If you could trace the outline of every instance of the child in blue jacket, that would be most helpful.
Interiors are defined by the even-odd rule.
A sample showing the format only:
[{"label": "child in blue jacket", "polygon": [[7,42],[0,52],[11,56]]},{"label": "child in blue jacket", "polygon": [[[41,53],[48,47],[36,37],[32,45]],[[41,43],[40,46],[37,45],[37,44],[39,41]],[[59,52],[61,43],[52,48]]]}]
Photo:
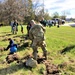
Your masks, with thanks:
[{"label": "child in blue jacket", "polygon": [[5,50],[8,50],[10,47],[10,51],[9,55],[12,54],[14,54],[17,50],[17,44],[13,43],[15,42],[10,38],[7,40],[9,40],[9,44]]}]

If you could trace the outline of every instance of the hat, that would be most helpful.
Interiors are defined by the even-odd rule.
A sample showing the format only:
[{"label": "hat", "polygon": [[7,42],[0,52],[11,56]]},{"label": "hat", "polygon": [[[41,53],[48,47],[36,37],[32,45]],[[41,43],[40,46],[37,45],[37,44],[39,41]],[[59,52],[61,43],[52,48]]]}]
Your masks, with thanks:
[{"label": "hat", "polygon": [[35,21],[33,20],[29,21],[34,24],[35,24]]}]

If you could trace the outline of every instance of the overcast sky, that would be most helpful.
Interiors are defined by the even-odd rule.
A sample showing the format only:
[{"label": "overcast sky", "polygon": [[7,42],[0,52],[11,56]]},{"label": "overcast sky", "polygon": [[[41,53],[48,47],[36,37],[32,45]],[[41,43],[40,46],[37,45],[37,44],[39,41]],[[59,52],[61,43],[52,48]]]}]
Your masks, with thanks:
[{"label": "overcast sky", "polygon": [[[49,12],[50,15],[55,12],[58,12],[61,16],[62,12],[66,11],[65,12],[67,13],[67,17],[71,17],[75,18],[75,0],[44,0],[44,7],[47,12]],[[40,0],[40,3],[43,3],[43,0]]]},{"label": "overcast sky", "polygon": [[[55,12],[59,12],[57,13],[62,14],[63,11],[67,12],[67,17],[71,17],[75,18],[75,0],[46,0],[40,0],[40,3],[43,3],[43,1],[44,1],[44,6],[45,10],[48,12],[49,12],[50,15]],[[4,1],[2,0],[0,0],[0,1]],[[33,0],[33,1],[34,1],[35,0]]]}]

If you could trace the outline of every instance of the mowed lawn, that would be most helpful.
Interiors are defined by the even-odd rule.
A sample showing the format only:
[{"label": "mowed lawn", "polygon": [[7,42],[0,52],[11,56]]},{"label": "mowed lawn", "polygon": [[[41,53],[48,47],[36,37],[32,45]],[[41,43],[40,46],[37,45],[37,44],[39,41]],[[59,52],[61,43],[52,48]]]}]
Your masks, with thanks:
[{"label": "mowed lawn", "polygon": [[[61,75],[75,75],[75,27],[64,26],[60,26],[60,28],[58,28],[55,26],[56,27],[52,26],[54,27],[46,27],[45,38],[47,46],[48,54],[48,60],[52,63],[58,65],[64,63],[65,63],[67,64],[63,67],[65,68],[60,68],[61,72]],[[32,70],[25,68],[23,64],[18,64],[15,62],[14,62],[10,64],[5,64],[7,63],[2,64],[3,61],[6,57],[9,52],[9,50],[7,51],[0,52],[0,75],[44,75],[40,72],[45,71],[45,65],[43,64],[38,64],[38,66],[37,67],[32,69]],[[10,43],[6,40],[9,38],[11,38],[15,40],[15,43],[20,44],[24,42],[25,40],[26,42],[25,38],[24,38],[27,32],[26,30],[26,26],[23,26],[24,30],[24,34],[21,33],[21,30],[19,25],[18,33],[13,35],[12,35],[11,31],[11,27],[10,26],[6,26],[4,27],[0,27],[0,47],[5,47]],[[27,47],[20,47],[18,50],[18,55],[19,53],[20,57],[26,56],[27,54],[31,54],[33,50],[31,49],[33,48]],[[39,47],[38,54],[41,55],[42,53],[42,51]],[[61,54],[62,49],[63,51]],[[29,40],[28,40],[29,42],[31,41]]]}]

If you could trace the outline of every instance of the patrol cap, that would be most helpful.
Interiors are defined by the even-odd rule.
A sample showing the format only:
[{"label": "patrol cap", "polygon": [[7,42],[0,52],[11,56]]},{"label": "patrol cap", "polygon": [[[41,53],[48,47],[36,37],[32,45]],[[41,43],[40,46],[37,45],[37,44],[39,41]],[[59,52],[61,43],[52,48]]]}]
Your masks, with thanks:
[{"label": "patrol cap", "polygon": [[33,20],[31,20],[30,23],[35,24],[35,21]]}]

